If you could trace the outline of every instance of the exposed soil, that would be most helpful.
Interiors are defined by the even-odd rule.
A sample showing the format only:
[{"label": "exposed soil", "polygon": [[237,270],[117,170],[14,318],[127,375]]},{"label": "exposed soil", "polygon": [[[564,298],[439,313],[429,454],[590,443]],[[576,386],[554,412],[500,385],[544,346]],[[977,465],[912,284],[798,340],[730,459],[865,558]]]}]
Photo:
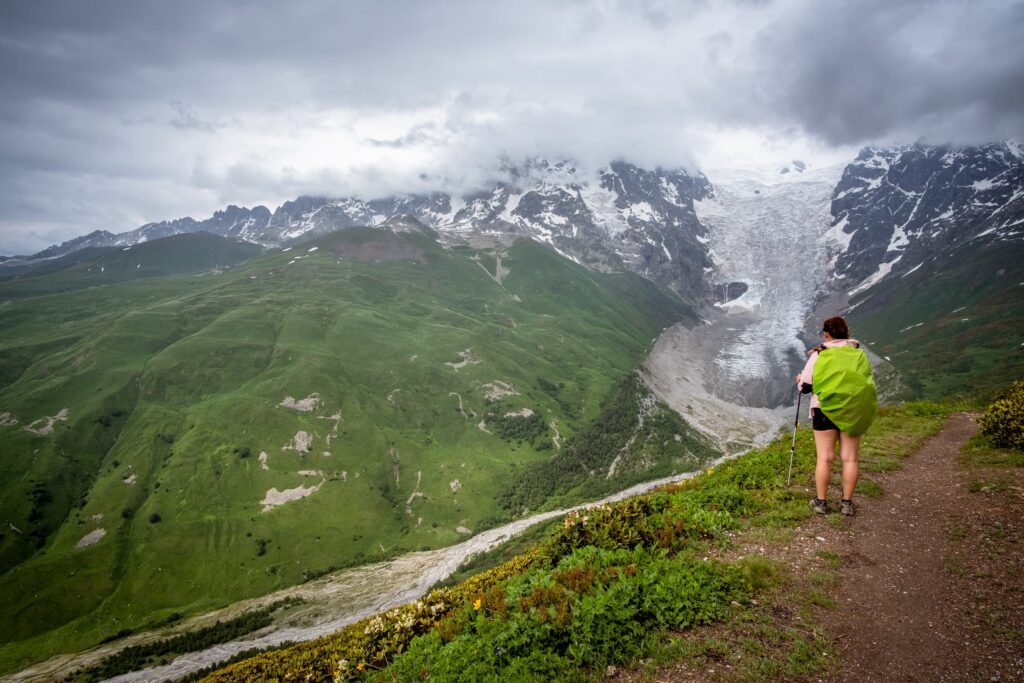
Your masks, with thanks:
[{"label": "exposed soil", "polygon": [[261,502],[262,507],[262,512],[266,512],[277,506],[307,497],[315,493],[321,488],[323,481],[319,484],[309,487],[300,486],[295,488],[278,491],[275,487],[268,490],[264,498]]},{"label": "exposed soil", "polygon": [[[950,559],[965,552],[989,566],[997,559],[977,557],[982,550],[971,545],[956,548],[950,533],[952,527],[996,513],[986,501],[968,492],[966,471],[958,462],[961,448],[977,428],[973,418],[963,413],[952,416],[942,431],[906,462],[902,469],[881,480],[886,495],[879,501],[862,507],[848,547],[839,553],[843,560],[843,578],[838,599],[837,621],[833,628],[842,654],[842,672],[837,672],[836,681],[992,681],[1024,679],[1024,652],[993,629],[978,623],[977,591],[1001,591],[980,575],[950,571]],[[1020,607],[1021,586],[1002,585],[1004,597]]]},{"label": "exposed soil", "polygon": [[350,258],[365,262],[411,261],[421,263],[425,261],[425,253],[423,249],[389,232],[382,231],[371,239],[359,242],[346,242],[330,245],[327,249],[334,255],[341,258]]},{"label": "exposed soil", "polygon": [[317,408],[321,400],[319,393],[312,393],[306,398],[298,400],[291,396],[286,396],[284,400],[279,404],[280,406],[302,412],[311,412]]},{"label": "exposed soil", "polygon": [[[24,427],[25,430],[33,433],[39,436],[47,436],[53,433],[55,423],[59,421],[68,421],[68,409],[64,408],[55,415],[41,418]],[[15,424],[16,422],[9,422],[8,420],[7,424]]]},{"label": "exposed soil", "polygon": [[[813,517],[797,529],[789,542],[754,544],[741,540],[733,554],[755,553],[781,561],[799,578],[823,567],[820,551],[836,554],[841,560],[839,587],[834,591],[836,608],[820,611],[821,621],[840,659],[832,669],[812,680],[843,682],[886,681],[1024,681],[1024,555],[1020,548],[1024,514],[1024,472],[1019,468],[968,468],[960,462],[961,449],[978,428],[972,415],[960,413],[952,415],[942,431],[906,460],[899,471],[872,476],[885,490],[881,499],[857,499],[857,515],[851,518]],[[729,673],[699,670],[683,662],[657,671],[655,681],[697,681],[730,678]],[[997,482],[986,492],[985,481]]]}]

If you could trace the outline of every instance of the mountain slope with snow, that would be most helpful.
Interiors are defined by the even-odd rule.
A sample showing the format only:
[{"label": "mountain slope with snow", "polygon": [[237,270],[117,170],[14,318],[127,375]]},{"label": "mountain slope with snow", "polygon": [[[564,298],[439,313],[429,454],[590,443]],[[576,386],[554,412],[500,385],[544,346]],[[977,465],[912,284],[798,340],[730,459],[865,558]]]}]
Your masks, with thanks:
[{"label": "mountain slope with snow", "polygon": [[845,170],[832,200],[832,226],[823,239],[832,256],[832,289],[849,300],[848,317],[860,336],[898,368],[914,394],[936,396],[966,392],[987,394],[1024,373],[1020,344],[1024,336],[1024,152],[1018,143],[1010,142],[977,147],[956,148],[913,145],[889,149],[866,148]]},{"label": "mountain slope with snow", "polygon": [[970,148],[955,148],[914,145],[889,149],[865,148],[843,173],[832,200],[832,227],[829,233],[833,246],[840,248],[834,264],[834,276],[846,283],[857,283],[852,293],[862,292],[891,273],[898,276],[921,266],[926,260],[970,246],[974,242],[1018,241],[1024,238],[1024,152],[1019,144],[1011,142]]},{"label": "mountain slope with snow", "polygon": [[28,259],[14,259],[19,263],[62,256],[84,247],[127,246],[172,235],[202,231],[270,246],[284,246],[356,226],[378,226],[398,215],[410,215],[434,230],[447,242],[460,243],[479,235],[526,236],[547,244],[576,262],[596,267],[623,267],[668,285],[683,296],[695,299],[702,290],[704,270],[709,266],[703,231],[692,205],[711,191],[705,176],[680,170],[646,169],[618,160],[590,174],[569,163],[534,159],[520,166],[505,169],[505,178],[485,189],[462,197],[439,193],[424,195],[401,195],[370,199],[355,197],[328,198],[304,196],[283,204],[272,213],[265,207],[245,208],[230,206],[204,221],[187,218],[144,225],[133,231],[116,235],[101,230],[50,248]]}]

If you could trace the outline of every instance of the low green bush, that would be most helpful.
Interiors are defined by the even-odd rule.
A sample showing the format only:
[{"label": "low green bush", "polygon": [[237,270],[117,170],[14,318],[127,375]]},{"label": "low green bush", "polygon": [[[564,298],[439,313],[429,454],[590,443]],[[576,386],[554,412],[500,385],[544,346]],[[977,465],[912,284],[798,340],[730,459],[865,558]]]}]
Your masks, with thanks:
[{"label": "low green bush", "polygon": [[[576,677],[581,668],[626,663],[651,651],[659,638],[669,629],[680,629],[720,619],[733,601],[747,599],[749,588],[742,571],[735,566],[683,556],[669,557],[665,551],[640,548],[610,550],[589,546],[571,552],[554,567],[538,565],[445,618],[432,633],[413,642],[409,650],[386,669],[368,674],[367,680],[560,680]],[[346,661],[339,673],[352,669],[352,663]]]},{"label": "low green bush", "polygon": [[992,403],[984,415],[980,419],[981,431],[996,447],[1024,450],[1024,381],[1017,381],[1006,394]]}]

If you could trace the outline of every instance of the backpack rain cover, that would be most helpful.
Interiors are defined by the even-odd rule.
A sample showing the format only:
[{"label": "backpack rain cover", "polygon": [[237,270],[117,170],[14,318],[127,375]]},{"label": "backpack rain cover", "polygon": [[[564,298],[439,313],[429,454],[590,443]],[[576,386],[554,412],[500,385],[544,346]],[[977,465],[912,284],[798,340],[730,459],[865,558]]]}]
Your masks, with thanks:
[{"label": "backpack rain cover", "polygon": [[813,390],[819,399],[822,411],[843,432],[856,436],[866,432],[875,418],[878,406],[876,388],[873,381],[870,363],[863,350],[853,347],[828,347],[819,353],[813,372]]}]

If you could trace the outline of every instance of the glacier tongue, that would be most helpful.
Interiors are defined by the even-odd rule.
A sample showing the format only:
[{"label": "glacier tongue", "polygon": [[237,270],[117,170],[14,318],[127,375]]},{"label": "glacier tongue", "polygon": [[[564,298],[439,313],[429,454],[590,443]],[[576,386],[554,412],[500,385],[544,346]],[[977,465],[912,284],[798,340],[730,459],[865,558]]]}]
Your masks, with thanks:
[{"label": "glacier tongue", "polygon": [[[828,274],[826,246],[818,239],[830,228],[830,198],[844,167],[840,166],[777,177],[765,174],[734,172],[711,177],[716,195],[694,204],[699,218],[709,232],[709,243],[715,268],[712,283],[744,282],[748,289],[739,299],[719,305],[723,313],[715,322],[732,332],[713,361],[710,381],[721,388],[718,393],[732,394],[754,405],[776,405],[792,393],[774,386],[788,375],[794,357],[803,357],[804,345],[799,336],[819,294],[824,290]],[[752,385],[757,388],[737,393],[728,387]]]},{"label": "glacier tongue", "polygon": [[732,452],[760,443],[792,418],[793,373],[805,356],[801,335],[820,295],[828,288],[830,242],[822,237],[829,230],[831,197],[844,166],[784,175],[745,171],[709,174],[715,195],[694,203],[698,217],[707,231],[713,265],[712,286],[743,282],[747,289],[736,299],[717,304],[705,314],[704,324],[688,328],[677,325],[661,337],[645,363],[652,390]]}]

